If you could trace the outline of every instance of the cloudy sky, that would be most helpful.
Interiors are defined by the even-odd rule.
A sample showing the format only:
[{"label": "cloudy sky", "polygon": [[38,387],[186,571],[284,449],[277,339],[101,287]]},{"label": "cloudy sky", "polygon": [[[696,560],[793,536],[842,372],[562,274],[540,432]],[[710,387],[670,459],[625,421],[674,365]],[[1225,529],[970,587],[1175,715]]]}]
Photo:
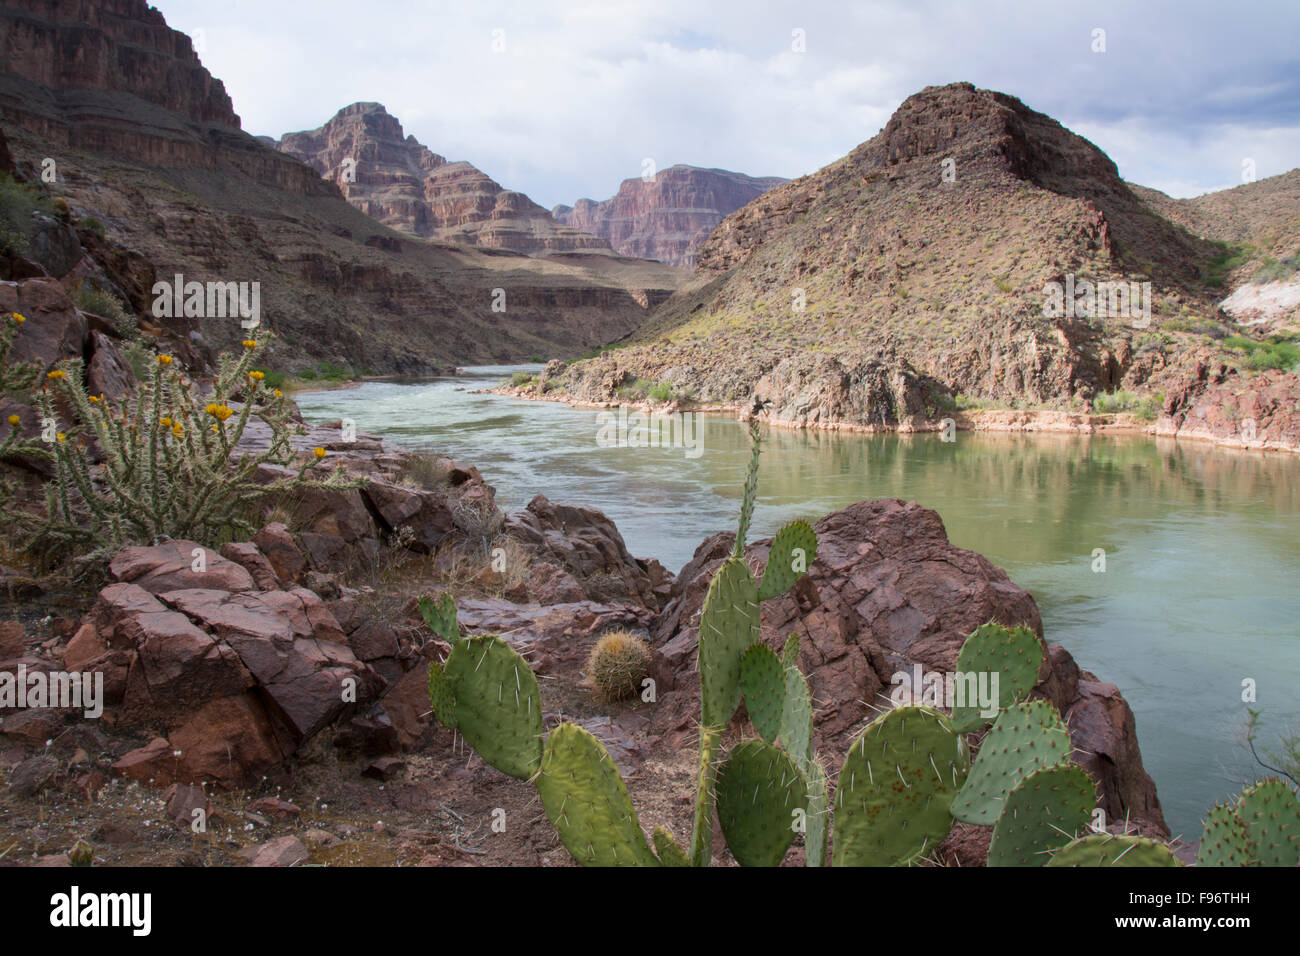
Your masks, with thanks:
[{"label": "cloudy sky", "polygon": [[1060,0],[802,0],[793,4],[751,0],[315,0],[152,0],[173,27],[195,36],[203,63],[224,82],[248,132],[270,135],[318,127],[344,105],[363,100],[382,102],[418,140],[446,158],[469,162],[547,207],[581,197],[607,198],[649,158],[660,168],[679,163],[793,177],[814,171],[877,133],[903,98],[927,85],[964,81],[1009,93],[1096,143],[1115,160],[1123,177],[1183,197],[1241,183],[1248,159],[1261,179],[1300,166],[1300,3],[1295,0],[1075,2]]}]

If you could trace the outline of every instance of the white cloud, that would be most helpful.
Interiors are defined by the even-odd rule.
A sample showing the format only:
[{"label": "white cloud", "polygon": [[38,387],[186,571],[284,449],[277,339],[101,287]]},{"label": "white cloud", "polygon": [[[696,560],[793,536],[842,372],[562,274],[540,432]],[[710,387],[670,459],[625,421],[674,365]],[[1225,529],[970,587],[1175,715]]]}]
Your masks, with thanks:
[{"label": "white cloud", "polygon": [[[1300,140],[1293,38],[1300,33],[1300,5],[1257,3],[1249,18],[1210,2],[1049,4],[1020,0],[967,4],[926,1],[780,3],[764,0],[616,0],[612,2],[424,2],[393,0],[318,0],[309,6],[269,0],[155,0],[173,28],[205,31],[204,64],[224,82],[248,131],[273,136],[321,125],[341,107],[360,100],[381,101],[421,142],[450,159],[466,160],[544,205],[611,195],[623,178],[639,175],[643,158],[793,177],[810,172],[874,135],[903,98],[926,85],[963,80],[1010,93],[1092,139],[1115,159],[1125,177],[1189,195],[1234,180],[1242,155],[1254,156],[1260,178],[1292,168]],[[1091,30],[1107,29],[1107,53],[1091,52]],[[805,31],[806,53],[791,49],[794,29]],[[503,30],[504,52],[493,52],[494,30]]]}]

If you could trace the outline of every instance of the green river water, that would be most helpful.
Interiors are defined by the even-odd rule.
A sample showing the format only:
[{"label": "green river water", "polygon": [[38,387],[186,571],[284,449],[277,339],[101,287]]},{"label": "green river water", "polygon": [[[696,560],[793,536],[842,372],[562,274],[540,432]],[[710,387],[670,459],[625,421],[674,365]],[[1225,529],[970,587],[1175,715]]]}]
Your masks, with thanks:
[{"label": "green river water", "polygon": [[[856,501],[884,496],[914,500],[940,513],[953,543],[983,553],[1036,598],[1049,640],[1066,646],[1082,667],[1119,686],[1135,713],[1143,757],[1174,833],[1198,839],[1202,814],[1257,772],[1242,737],[1242,679],[1254,679],[1268,746],[1300,719],[1300,458],[1149,439],[961,433],[949,444],[936,435],[869,435],[772,429],[766,432],[752,538],[768,536],[789,518],[815,518]],[[436,450],[477,466],[508,510],[522,507],[536,493],[597,508],[614,519],[633,555],[656,558],[676,573],[708,534],[735,526],[749,448],[743,425],[724,416],[698,416],[697,448],[601,447],[598,412],[471,393],[527,366],[467,369],[467,376],[410,382],[369,381],[355,388],[295,395],[309,422],[343,418],[409,447]],[[1094,549],[1105,549],[1105,572],[1094,573]]]}]

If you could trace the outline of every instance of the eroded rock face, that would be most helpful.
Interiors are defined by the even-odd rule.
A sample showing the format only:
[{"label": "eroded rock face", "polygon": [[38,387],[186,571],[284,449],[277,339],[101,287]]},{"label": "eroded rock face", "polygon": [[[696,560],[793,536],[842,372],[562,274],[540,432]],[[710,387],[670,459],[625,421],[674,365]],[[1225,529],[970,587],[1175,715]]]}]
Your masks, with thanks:
[{"label": "eroded rock face", "polygon": [[[860,503],[828,515],[815,525],[819,538],[818,559],[790,593],[763,603],[762,639],[778,650],[791,632],[801,635],[801,666],[807,674],[817,710],[815,734],[829,766],[838,766],[856,732],[881,709],[890,707],[891,676],[919,664],[926,671],[953,672],[961,645],[970,632],[988,621],[1029,627],[1042,637],[1042,622],[1032,597],[980,554],[951,546],[939,515],[914,503],[888,499]],[[1081,670],[1064,648],[1050,644],[1035,695],[1051,700],[1069,723],[1078,761],[1094,777],[1108,818],[1136,821],[1168,836],[1153,782],[1143,769],[1132,712],[1116,688]],[[699,616],[711,576],[730,550],[734,537],[724,532],[705,541],[674,582],[672,599],[656,623],[654,673],[663,692],[652,718],[652,731],[674,749],[693,742],[699,711],[697,657]],[[745,557],[762,568],[771,540],[751,544]]]},{"label": "eroded rock face", "polygon": [[725,216],[788,180],[777,177],[753,177],[731,171],[676,165],[659,171],[649,180],[640,177],[623,180],[615,197],[598,202],[583,198],[571,206],[557,206],[551,211],[558,221],[608,240],[619,254],[658,260],[672,266],[694,268],[696,250]]},{"label": "eroded rock face", "polygon": [[159,735],[147,746],[123,756],[115,765],[117,773],[161,785],[210,781],[226,786],[247,785],[329,724],[378,698],[387,682],[353,651],[341,626],[318,595],[303,588],[281,589],[269,562],[252,543],[232,550],[244,565],[191,542],[176,540],[154,546],[124,548],[109,565],[111,579],[64,651],[64,666],[70,670],[105,674],[105,701],[118,728],[154,730]]},{"label": "eroded rock face", "polygon": [[1255,377],[1242,376],[1223,366],[1201,362],[1166,397],[1162,417],[1157,421],[1156,434],[1209,441],[1225,446],[1266,450],[1300,451],[1300,375],[1275,371],[1264,372]]},{"label": "eroded rock face", "polygon": [[636,559],[628,551],[620,533],[612,521],[598,510],[575,505],[552,503],[542,495],[537,495],[524,510],[507,515],[503,527],[504,533],[522,544],[529,554],[529,590],[533,601],[546,604],[589,600],[599,603],[628,603],[657,610],[666,595],[669,576],[657,561]]},{"label": "eroded rock face", "polygon": [[316,130],[286,134],[276,145],[282,151],[301,160],[337,186],[352,205],[386,225],[414,235],[514,250],[525,253],[609,250],[609,243],[589,233],[562,224],[523,194],[505,189],[467,162],[449,162],[404,133],[401,124],[378,103],[355,103],[339,111],[331,120]]}]

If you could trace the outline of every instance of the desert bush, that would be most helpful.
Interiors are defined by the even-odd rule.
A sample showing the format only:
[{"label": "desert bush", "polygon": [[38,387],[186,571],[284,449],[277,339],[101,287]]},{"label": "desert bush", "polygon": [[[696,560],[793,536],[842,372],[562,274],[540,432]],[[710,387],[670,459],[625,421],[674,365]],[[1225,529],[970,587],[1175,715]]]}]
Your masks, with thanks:
[{"label": "desert bush", "polygon": [[1132,392],[1121,390],[1098,394],[1093,401],[1093,411],[1099,414],[1114,414],[1122,412],[1129,412],[1144,420],[1153,420],[1159,415],[1164,396],[1158,394],[1154,395],[1139,396]]},{"label": "desert bush", "polygon": [[[288,402],[280,391],[268,389],[251,364],[260,343],[250,340],[238,358],[222,353],[212,395],[202,394],[167,355],[156,355],[150,374],[118,403],[87,393],[82,380],[82,360],[64,360],[46,375],[36,399],[37,411],[55,433],[50,443],[57,474],[46,485],[46,517],[30,547],[46,563],[69,558],[83,563],[101,559],[126,544],[149,544],[163,537],[191,539],[210,548],[254,531],[259,503],[306,488],[353,488],[364,484],[338,468],[326,476],[317,477],[327,452],[321,447],[303,457],[292,448]],[[259,453],[240,452],[237,447],[250,421],[256,417],[270,429],[269,447]],[[254,477],[262,464],[296,468],[296,475],[263,482]],[[72,421],[65,425],[59,422],[59,408],[70,408]],[[92,456],[91,443],[98,447],[98,456]]]},{"label": "desert bush", "polygon": [[74,291],[73,300],[78,309],[110,319],[117,333],[125,339],[130,340],[138,334],[138,318],[113,294],[83,283]]}]

